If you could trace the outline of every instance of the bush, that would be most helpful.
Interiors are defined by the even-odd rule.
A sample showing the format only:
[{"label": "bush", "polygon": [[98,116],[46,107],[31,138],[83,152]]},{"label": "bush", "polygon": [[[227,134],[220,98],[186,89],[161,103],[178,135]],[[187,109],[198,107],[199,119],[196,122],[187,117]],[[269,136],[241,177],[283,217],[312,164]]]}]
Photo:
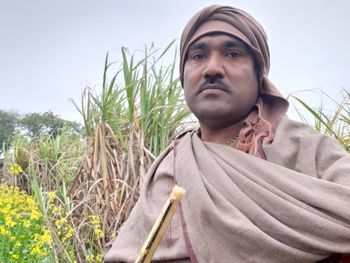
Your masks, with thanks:
[{"label": "bush", "polygon": [[46,228],[43,216],[34,198],[15,187],[4,184],[0,184],[0,262],[7,263],[16,262],[20,262],[24,263],[29,262],[52,262],[52,250],[51,246],[52,242],[50,231]]}]

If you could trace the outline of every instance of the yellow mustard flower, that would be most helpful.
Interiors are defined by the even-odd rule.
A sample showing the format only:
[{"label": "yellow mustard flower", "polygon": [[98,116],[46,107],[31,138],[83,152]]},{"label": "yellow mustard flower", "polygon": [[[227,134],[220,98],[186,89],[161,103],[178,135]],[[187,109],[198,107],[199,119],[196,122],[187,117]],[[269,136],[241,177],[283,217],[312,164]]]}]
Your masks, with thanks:
[{"label": "yellow mustard flower", "polygon": [[102,262],[102,256],[103,255],[99,254],[95,257],[96,259],[96,263],[98,263]]},{"label": "yellow mustard flower", "polygon": [[95,257],[93,257],[95,256],[91,254],[86,256],[86,260],[89,262],[94,262]]},{"label": "yellow mustard flower", "polygon": [[15,175],[22,174],[23,172],[22,168],[18,164],[14,163],[16,164],[11,165],[9,168],[10,171]]},{"label": "yellow mustard flower", "polygon": [[56,196],[55,192],[51,191],[52,192],[48,192],[47,195],[48,198],[50,202],[53,202]]},{"label": "yellow mustard flower", "polygon": [[[23,262],[42,262],[43,259],[48,257],[51,249],[50,243],[52,242],[50,232],[46,227],[44,223],[43,216],[40,211],[38,205],[33,197],[28,195],[24,192],[15,187],[10,186],[0,183],[0,253],[5,250],[5,257],[0,258],[5,262],[18,262],[19,258],[23,259]],[[17,169],[20,172],[20,168],[13,168],[13,170]]]}]

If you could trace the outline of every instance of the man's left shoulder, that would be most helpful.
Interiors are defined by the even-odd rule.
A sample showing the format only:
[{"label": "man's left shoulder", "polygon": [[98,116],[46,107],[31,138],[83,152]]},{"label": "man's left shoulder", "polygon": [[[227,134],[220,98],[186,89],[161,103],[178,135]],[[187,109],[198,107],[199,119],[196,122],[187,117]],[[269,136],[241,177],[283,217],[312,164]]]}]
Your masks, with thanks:
[{"label": "man's left shoulder", "polygon": [[311,126],[306,124],[299,121],[293,120],[286,116],[284,116],[281,120],[277,127],[276,132],[276,134],[281,133],[285,136],[285,135],[296,136],[309,136],[324,135],[317,131],[312,127]]},{"label": "man's left shoulder", "polygon": [[329,134],[326,134],[316,130],[315,128],[307,124],[294,120],[290,119],[287,117],[283,117],[280,122],[276,130],[275,139],[277,141],[283,141],[286,143],[296,143],[308,147],[312,145],[322,148],[328,147],[337,149],[342,148],[341,150],[344,150],[340,142],[335,139],[334,137]]}]

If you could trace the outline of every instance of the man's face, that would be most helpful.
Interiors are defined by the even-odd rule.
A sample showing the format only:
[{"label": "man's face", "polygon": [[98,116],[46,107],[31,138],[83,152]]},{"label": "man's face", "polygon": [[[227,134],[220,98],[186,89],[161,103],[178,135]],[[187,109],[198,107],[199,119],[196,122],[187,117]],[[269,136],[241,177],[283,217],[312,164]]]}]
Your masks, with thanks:
[{"label": "man's face", "polygon": [[201,37],[190,46],[187,53],[187,58],[184,67],[184,92],[186,101],[190,109],[198,119],[201,125],[212,126],[222,126],[224,127],[235,124],[242,120],[248,115],[256,101],[259,93],[257,75],[254,60],[250,50],[243,42],[229,35],[223,34],[212,34]]}]

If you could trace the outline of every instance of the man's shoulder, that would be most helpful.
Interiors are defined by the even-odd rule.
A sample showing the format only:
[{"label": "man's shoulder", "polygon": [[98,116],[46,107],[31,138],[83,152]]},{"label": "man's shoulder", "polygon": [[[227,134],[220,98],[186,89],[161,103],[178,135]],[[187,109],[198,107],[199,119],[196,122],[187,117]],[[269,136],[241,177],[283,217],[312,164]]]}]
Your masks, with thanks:
[{"label": "man's shoulder", "polygon": [[161,152],[156,159],[156,160],[158,159],[162,160],[164,157],[168,155],[168,153],[172,151],[175,145],[181,141],[185,136],[187,134],[192,133],[197,131],[197,128],[193,128],[193,127],[191,128],[186,128],[180,131],[180,132],[176,134],[174,139],[171,141],[170,142],[166,148],[161,151]]},{"label": "man's shoulder", "polygon": [[198,128],[190,127],[192,128],[187,128],[181,131],[176,135],[175,140],[181,140],[186,134],[195,132],[199,129]]},{"label": "man's shoulder", "polygon": [[290,136],[294,137],[295,136],[299,137],[302,136],[313,136],[322,135],[321,133],[317,131],[311,126],[307,124],[288,118],[290,117],[284,116],[281,120],[277,127],[276,132],[276,134],[284,134],[281,136]]},{"label": "man's shoulder", "polygon": [[[280,122],[277,128],[273,144],[278,145],[299,145],[299,147],[306,147],[310,148],[312,145],[316,148],[322,149],[329,148],[333,148],[338,149],[342,148],[341,143],[334,138],[331,134],[322,133],[310,125],[294,120],[290,119],[287,117],[283,117]],[[281,148],[286,149],[285,146]],[[345,149],[341,149],[342,151]]]}]

